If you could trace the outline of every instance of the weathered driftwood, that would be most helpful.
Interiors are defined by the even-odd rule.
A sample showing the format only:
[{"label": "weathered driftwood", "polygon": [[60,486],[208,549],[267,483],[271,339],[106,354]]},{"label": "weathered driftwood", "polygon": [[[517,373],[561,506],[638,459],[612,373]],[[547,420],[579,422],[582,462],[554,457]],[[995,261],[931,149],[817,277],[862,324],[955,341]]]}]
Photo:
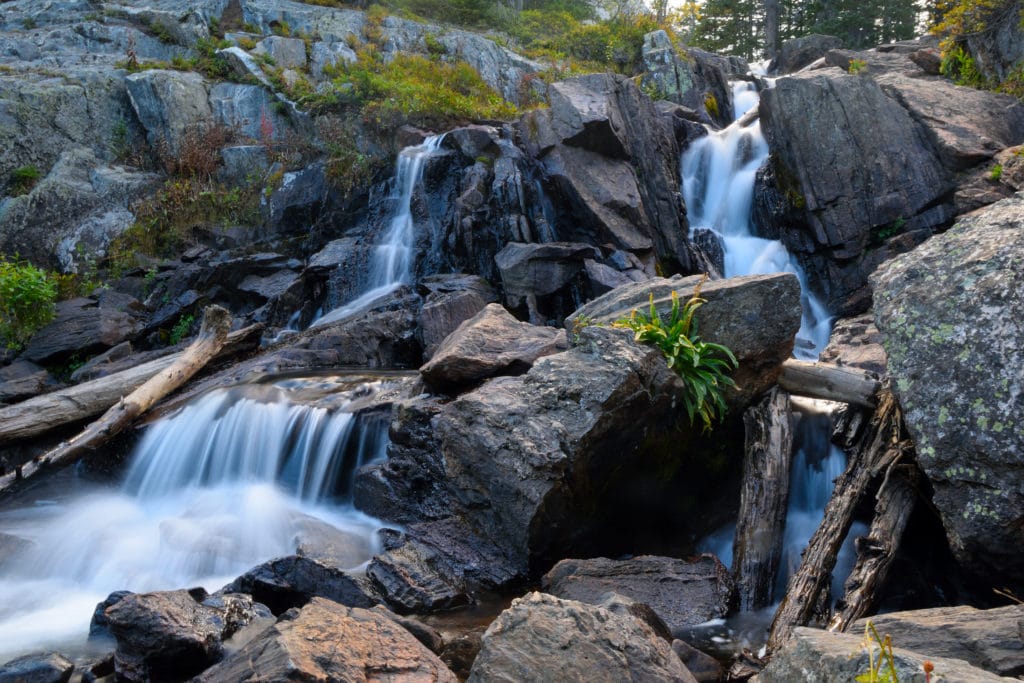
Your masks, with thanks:
[{"label": "weathered driftwood", "polygon": [[857,562],[844,586],[845,593],[841,610],[834,615],[829,624],[829,630],[845,631],[853,622],[867,615],[875,606],[880,588],[884,584],[914,507],[917,496],[918,469],[912,465],[897,465],[889,471],[877,495],[874,518],[868,536],[856,538]]},{"label": "weathered driftwood", "polygon": [[744,415],[745,445],[743,484],[733,554],[733,572],[738,590],[741,609],[745,611],[758,609],[770,604],[776,575],[781,558],[789,490],[792,445],[793,437],[789,396],[776,387],[759,404],[748,409]]},{"label": "weathered driftwood", "polygon": [[880,392],[878,405],[857,446],[851,454],[846,471],[837,479],[832,497],[826,507],[823,520],[804,551],[799,569],[790,578],[785,596],[776,613],[771,626],[768,647],[774,651],[788,640],[797,626],[806,625],[814,614],[820,595],[830,582],[838,552],[852,524],[854,511],[870,483],[912,448],[911,443],[903,438],[901,410],[890,390],[884,389]]},{"label": "weathered driftwood", "polygon": [[[0,409],[0,445],[35,437],[63,426],[77,423],[101,414],[152,377],[181,359],[185,351],[165,356],[126,370],[43,395]],[[217,358],[224,358],[256,347],[264,326],[254,325],[232,333],[228,337]]]},{"label": "weathered driftwood", "polygon": [[230,324],[230,313],[218,306],[210,306],[205,309],[201,331],[191,345],[187,348],[169,365],[150,378],[129,395],[120,401],[78,435],[0,478],[0,492],[6,490],[19,480],[27,478],[46,468],[57,468],[74,462],[86,452],[105,442],[128,426],[164,396],[181,386],[217,355],[226,343]]},{"label": "weathered driftwood", "polygon": [[748,126],[759,118],[759,107],[755,105],[741,116],[736,122],[736,125],[741,128]]},{"label": "weathered driftwood", "polygon": [[848,403],[873,409],[878,401],[876,396],[881,384],[874,374],[860,369],[822,363],[789,359],[784,362],[778,384],[791,394]]}]

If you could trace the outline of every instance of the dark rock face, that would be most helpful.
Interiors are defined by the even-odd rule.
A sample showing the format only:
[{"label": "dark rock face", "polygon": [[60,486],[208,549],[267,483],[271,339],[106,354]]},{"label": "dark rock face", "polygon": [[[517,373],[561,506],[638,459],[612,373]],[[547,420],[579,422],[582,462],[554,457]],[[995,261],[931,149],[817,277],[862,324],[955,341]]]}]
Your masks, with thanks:
[{"label": "dark rock face", "polygon": [[1019,368],[1024,367],[1024,266],[1024,199],[1017,195],[961,220],[954,228],[880,268],[872,280],[875,290],[875,320],[884,337],[889,367],[909,431],[917,446],[918,460],[934,488],[934,500],[956,559],[989,584],[1021,586],[1024,564],[1024,482],[1019,456],[1024,450],[1024,392]]},{"label": "dark rock face", "polygon": [[[1017,677],[1024,673],[1024,645],[1020,632],[1024,617],[1024,605],[1014,605],[995,609],[981,610],[968,606],[949,607],[883,614],[870,618],[880,632],[891,635],[894,643],[906,648],[940,657],[963,660],[976,667],[1008,678]],[[850,633],[860,633],[864,628],[864,619],[852,625]]]},{"label": "dark rock face", "polygon": [[435,387],[448,387],[472,384],[488,377],[504,374],[521,374],[530,368],[538,358],[564,350],[568,347],[564,330],[536,326],[518,321],[499,304],[489,304],[478,314],[465,322],[442,342],[432,359],[419,369],[425,381]]},{"label": "dark rock face", "polygon": [[223,657],[223,640],[254,619],[270,616],[265,607],[255,604],[249,596],[225,595],[210,601],[202,588],[156,593],[126,595],[105,610],[107,625],[116,640],[115,667],[119,680],[140,681],[186,677],[196,674]]},{"label": "dark rock face", "polygon": [[541,162],[543,169],[576,218],[575,227],[558,233],[561,240],[603,244],[656,257],[666,269],[689,271],[694,264],[680,214],[678,148],[671,126],[631,80],[606,73],[574,78],[549,86],[550,109],[529,113],[519,124],[529,154]]},{"label": "dark rock face", "polygon": [[425,278],[420,282],[421,295],[425,298],[420,313],[419,326],[425,358],[430,359],[443,340],[465,321],[476,315],[488,304],[497,301],[498,297],[493,287],[481,277],[472,275],[436,275]]},{"label": "dark rock face", "polygon": [[[868,670],[868,654],[862,645],[863,634],[828,632],[799,626],[795,631],[792,640],[772,656],[771,662],[760,674],[758,680],[767,683],[788,683],[799,680],[851,680]],[[923,663],[931,660],[935,671],[948,680],[969,681],[981,683],[1005,682],[1007,679],[973,666],[961,660],[933,656],[930,650],[921,651],[901,648],[899,640],[895,638],[893,652],[899,680],[924,680]]]},{"label": "dark rock face", "polygon": [[25,359],[35,362],[54,362],[66,359],[75,354],[87,355],[113,347],[138,332],[142,327],[135,318],[119,310],[97,307],[94,300],[81,298],[62,302],[58,306],[55,320],[42,328],[31,338],[22,355]]},{"label": "dark rock face", "polygon": [[528,680],[548,680],[554,673],[561,681],[657,681],[690,682],[694,680],[669,645],[642,622],[630,616],[617,615],[601,608],[540,593],[532,593],[514,601],[511,607],[500,615],[483,635],[483,646],[473,666],[469,679],[470,683],[497,682],[511,683]]},{"label": "dark rock face", "polygon": [[681,640],[673,640],[672,649],[699,683],[716,683],[722,679],[724,672],[722,665],[713,657],[693,647]]},{"label": "dark rock face", "polygon": [[599,605],[606,593],[614,592],[649,605],[675,635],[688,628],[727,615],[735,599],[735,587],[728,570],[712,555],[706,554],[693,562],[667,557],[641,556],[626,560],[599,558],[588,560],[561,560],[542,579],[543,590],[561,598],[574,600]]},{"label": "dark rock face", "polygon": [[347,573],[344,569],[324,559],[293,555],[269,561],[250,570],[223,588],[220,593],[243,593],[251,595],[257,602],[267,605],[274,614],[280,614],[291,608],[304,605],[315,597],[322,597],[345,605],[368,608],[380,602],[363,577]]},{"label": "dark rock face", "polygon": [[783,231],[782,238],[791,251],[811,266],[812,279],[824,288],[829,309],[843,313],[855,313],[867,306],[866,278],[880,260],[863,254],[888,232],[938,228],[952,219],[953,180],[934,144],[931,132],[870,78],[832,70],[825,70],[783,78],[763,94],[760,109],[762,123],[773,154],[777,187],[794,204],[803,208],[805,227]]},{"label": "dark rock face", "polygon": [[59,653],[51,653],[40,655],[29,655],[12,660],[0,666],[0,683],[67,683],[70,679],[75,668],[72,662]]},{"label": "dark rock face", "polygon": [[0,404],[17,402],[55,389],[61,386],[45,369],[27,360],[22,359],[0,368]]},{"label": "dark rock face", "polygon": [[407,680],[454,683],[458,680],[434,654],[398,623],[376,611],[344,606],[316,597],[305,608],[288,611],[279,620],[221,663],[205,672],[195,680],[205,682],[257,680],[278,683],[299,680],[325,680],[351,682],[386,680]]},{"label": "dark rock face", "polygon": [[525,301],[532,321],[538,325],[544,322],[541,310],[550,311],[551,305],[541,306],[539,299],[559,293],[570,298],[574,295],[570,290],[576,285],[576,296],[579,296],[580,283],[578,279],[588,259],[600,258],[600,250],[587,244],[558,242],[541,244],[511,242],[494,256],[507,301],[514,308],[520,307]]},{"label": "dark rock face", "polygon": [[799,70],[824,56],[827,52],[841,47],[842,41],[838,37],[816,34],[812,34],[784,42],[781,47],[778,54],[772,60],[768,67],[768,72],[775,74],[788,74]]},{"label": "dark rock face", "polygon": [[[736,356],[741,366],[731,375],[739,388],[729,400],[738,411],[766,391],[774,382],[783,361],[791,356],[794,336],[799,328],[801,313],[799,283],[793,275],[775,274],[739,277],[705,282],[700,295],[708,301],[696,312],[697,330],[703,340],[726,345]],[[685,278],[655,279],[618,288],[584,305],[564,321],[570,333],[579,320],[606,325],[630,315],[633,310],[648,311],[651,294],[660,315],[667,315],[670,309],[672,292],[677,292],[681,301],[689,299],[700,279],[697,275]]]}]

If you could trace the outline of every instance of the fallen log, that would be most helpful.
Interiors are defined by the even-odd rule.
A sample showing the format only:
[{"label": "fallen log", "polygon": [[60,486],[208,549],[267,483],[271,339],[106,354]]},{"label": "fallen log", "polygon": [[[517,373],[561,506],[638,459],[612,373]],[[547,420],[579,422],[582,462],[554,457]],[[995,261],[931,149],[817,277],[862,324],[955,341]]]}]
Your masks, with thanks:
[{"label": "fallen log", "polygon": [[851,526],[855,509],[871,482],[912,449],[912,443],[903,436],[902,415],[896,399],[887,388],[880,393],[878,406],[849,459],[847,469],[836,481],[832,497],[826,507],[823,520],[804,551],[799,569],[790,578],[785,596],[774,617],[770,630],[768,648],[774,652],[790,638],[796,627],[808,624],[813,615],[822,592],[830,583],[838,552]]},{"label": "fallen log", "polygon": [[781,558],[788,501],[793,437],[789,396],[776,387],[759,404],[747,410],[743,417],[745,428],[745,449],[741,497],[733,553],[733,573],[738,590],[741,610],[750,611],[764,607],[771,603],[775,579]]},{"label": "fallen log", "polygon": [[845,593],[840,611],[833,616],[828,627],[831,631],[844,631],[857,620],[867,615],[875,606],[880,588],[884,584],[914,507],[917,496],[918,469],[911,464],[892,467],[878,493],[872,526],[867,536],[856,539],[857,563],[843,586]]},{"label": "fallen log", "polygon": [[105,442],[131,424],[164,396],[181,386],[217,355],[226,343],[230,326],[230,313],[219,306],[210,306],[205,309],[201,331],[194,341],[169,365],[143,383],[129,395],[121,400],[78,435],[30,461],[9,474],[0,477],[0,494],[18,481],[25,479],[47,468],[57,468],[74,462],[86,452]]},{"label": "fallen log", "polygon": [[790,394],[847,403],[873,409],[877,403],[877,396],[881,383],[874,373],[854,368],[824,363],[789,359],[782,364],[782,371],[777,383]]},{"label": "fallen log", "polygon": [[[7,407],[0,409],[0,445],[35,437],[63,426],[77,423],[101,414],[156,374],[178,361],[185,352],[181,351],[164,356],[126,370],[57,391],[35,397]],[[263,325],[254,325],[229,334],[226,342],[215,358],[222,359],[256,347],[263,329]]]}]

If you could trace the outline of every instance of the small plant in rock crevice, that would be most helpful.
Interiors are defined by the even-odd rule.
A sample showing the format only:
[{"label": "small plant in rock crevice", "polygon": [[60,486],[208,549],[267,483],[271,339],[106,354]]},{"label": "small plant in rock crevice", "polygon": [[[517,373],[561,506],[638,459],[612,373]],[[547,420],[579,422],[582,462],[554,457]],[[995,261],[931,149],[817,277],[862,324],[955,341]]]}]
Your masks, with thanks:
[{"label": "small plant in rock crevice", "polygon": [[724,394],[726,389],[737,387],[728,374],[739,365],[732,352],[725,345],[702,341],[697,334],[696,310],[707,301],[700,297],[700,289],[707,278],[706,274],[687,301],[681,305],[677,292],[672,292],[672,305],[668,318],[661,318],[651,294],[648,314],[634,310],[630,316],[616,321],[612,326],[632,329],[636,341],[657,346],[665,356],[669,367],[680,376],[685,385],[684,406],[692,425],[699,416],[704,431],[710,430],[714,422],[721,419],[727,411]]},{"label": "small plant in rock crevice", "polygon": [[42,174],[38,168],[31,165],[17,168],[11,172],[8,186],[12,195],[16,196],[26,194],[34,188],[41,178]]},{"label": "small plant in rock crevice", "polygon": [[867,67],[867,63],[863,60],[857,59],[850,59],[848,66],[848,73],[856,75],[864,72]]}]

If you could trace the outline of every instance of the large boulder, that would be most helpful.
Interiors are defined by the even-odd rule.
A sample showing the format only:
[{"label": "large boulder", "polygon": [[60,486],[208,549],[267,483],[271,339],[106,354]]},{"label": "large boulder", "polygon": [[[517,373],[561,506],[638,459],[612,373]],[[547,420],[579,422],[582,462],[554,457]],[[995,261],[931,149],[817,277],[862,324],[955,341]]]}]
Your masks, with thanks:
[{"label": "large boulder", "polygon": [[22,355],[25,359],[39,363],[62,361],[76,355],[85,356],[111,348],[137,333],[141,328],[140,322],[127,313],[116,309],[97,306],[95,299],[77,298],[58,303],[55,319],[35,333],[25,348]]},{"label": "large boulder", "polygon": [[73,675],[75,664],[59,653],[47,653],[22,656],[0,665],[0,683],[67,683]]},{"label": "large boulder", "polygon": [[961,564],[992,585],[1023,587],[1024,565],[1024,387],[1021,370],[1024,365],[1024,217],[1024,196],[1019,194],[965,218],[947,232],[934,237],[915,250],[884,265],[871,280],[875,289],[875,320],[884,337],[889,368],[920,463],[934,490],[935,508],[941,516],[953,553]]},{"label": "large boulder", "polygon": [[666,681],[689,683],[695,680],[665,640],[657,636],[649,626],[632,616],[615,614],[602,608],[535,592],[518,599],[493,622],[483,636],[483,645],[469,676],[470,683],[557,680],[571,682]]},{"label": "large boulder", "polygon": [[222,662],[206,671],[195,680],[199,682],[258,680],[268,683],[285,683],[298,680],[335,681],[350,683],[391,680],[455,683],[457,679],[438,658],[401,625],[377,611],[343,606],[322,598],[316,598],[303,608],[287,611],[277,622]]},{"label": "large boulder", "polygon": [[656,257],[667,271],[696,270],[680,208],[679,151],[671,124],[630,79],[609,74],[593,74],[552,84],[548,89],[550,108],[529,113],[519,123],[527,151],[541,162],[548,177],[578,217],[569,234],[559,234],[560,239],[606,245]]},{"label": "large boulder", "polygon": [[127,76],[125,82],[132,105],[147,134],[150,144],[156,146],[165,145],[169,153],[175,154],[181,151],[181,145],[189,134],[198,127],[209,125],[213,119],[208,97],[207,88],[203,78],[199,73],[161,70],[148,70]]},{"label": "large boulder", "polygon": [[[770,663],[758,676],[760,683],[789,683],[802,680],[823,681],[853,680],[857,677],[868,672],[870,661],[877,661],[879,654],[876,643],[870,659],[862,634],[829,632],[799,626],[789,642],[772,656]],[[930,649],[914,650],[903,648],[898,639],[893,642],[893,657],[896,668],[894,679],[902,681],[925,681],[924,663],[930,661],[936,676],[931,680],[968,681],[975,683],[1003,683],[1010,680],[971,665],[959,659],[934,656]],[[883,665],[883,672],[888,670],[888,665]]]},{"label": "large boulder", "polygon": [[228,595],[211,598],[201,589],[139,594],[124,594],[104,611],[105,625],[117,641],[115,664],[118,680],[145,681],[155,676],[162,678],[187,677],[198,673],[220,659],[224,653],[223,641],[254,620],[271,616],[266,608],[253,602],[248,595]]},{"label": "large boulder", "polygon": [[465,322],[443,341],[431,360],[419,369],[427,383],[437,387],[447,387],[472,384],[488,377],[504,374],[521,374],[530,368],[538,358],[565,350],[567,346],[564,330],[532,325],[518,321],[499,304],[489,304],[478,314]]},{"label": "large boulder", "polygon": [[[784,360],[791,356],[796,332],[799,328],[801,312],[799,281],[791,274],[778,274],[745,276],[704,282],[699,294],[708,301],[696,313],[696,328],[702,340],[727,345],[739,362],[739,368],[731,375],[738,386],[730,395],[730,402],[738,409],[742,409],[774,384]],[[581,324],[610,324],[627,317],[635,310],[647,313],[652,295],[660,316],[667,316],[670,310],[672,293],[677,292],[681,302],[686,302],[701,279],[698,275],[685,278],[677,276],[669,279],[659,278],[620,287],[582,306],[564,321],[570,333]]]},{"label": "large boulder", "polygon": [[732,120],[733,106],[731,89],[726,79],[729,74],[714,63],[713,56],[698,49],[689,49],[682,55],[678,54],[675,47],[665,31],[661,29],[645,34],[642,50],[642,57],[645,69],[642,79],[643,87],[653,89],[658,98],[683,105],[702,114],[703,121],[721,126],[727,125]]},{"label": "large boulder", "polygon": [[799,209],[804,224],[799,230],[785,229],[781,238],[796,256],[811,265],[812,279],[823,288],[829,310],[847,314],[863,311],[867,303],[866,279],[880,259],[865,257],[866,250],[894,232],[933,229],[946,225],[953,217],[953,179],[933,141],[933,133],[871,79],[834,68],[803,73],[779,79],[774,87],[763,92],[760,108],[762,125],[773,153],[775,179],[780,191]]},{"label": "large boulder", "polygon": [[770,62],[767,69],[769,73],[784,75],[800,70],[825,56],[830,51],[838,48],[842,45],[842,41],[839,37],[817,34],[812,34],[785,41],[777,53]]},{"label": "large boulder", "polygon": [[560,561],[542,578],[542,590],[559,597],[599,605],[608,592],[614,592],[648,605],[667,625],[673,634],[714,619],[723,618],[729,614],[735,598],[735,586],[727,568],[713,555],[706,554],[691,562],[669,557],[641,556],[626,560],[614,560],[603,558],[584,560],[569,559]]},{"label": "large boulder", "polygon": [[420,281],[420,290],[425,298],[420,312],[419,327],[422,340],[425,358],[431,358],[443,340],[465,321],[476,315],[488,304],[497,301],[498,296],[493,287],[482,277],[474,275],[449,274],[429,276]]},{"label": "large boulder", "polygon": [[[891,635],[894,643],[902,647],[940,657],[963,660],[977,667],[1005,677],[1020,677],[1024,672],[1024,638],[1020,632],[1024,623],[1024,605],[1019,605],[983,610],[968,606],[945,607],[883,614],[870,619],[880,633]],[[865,625],[865,620],[859,620],[849,629],[853,633],[861,633]]]}]

